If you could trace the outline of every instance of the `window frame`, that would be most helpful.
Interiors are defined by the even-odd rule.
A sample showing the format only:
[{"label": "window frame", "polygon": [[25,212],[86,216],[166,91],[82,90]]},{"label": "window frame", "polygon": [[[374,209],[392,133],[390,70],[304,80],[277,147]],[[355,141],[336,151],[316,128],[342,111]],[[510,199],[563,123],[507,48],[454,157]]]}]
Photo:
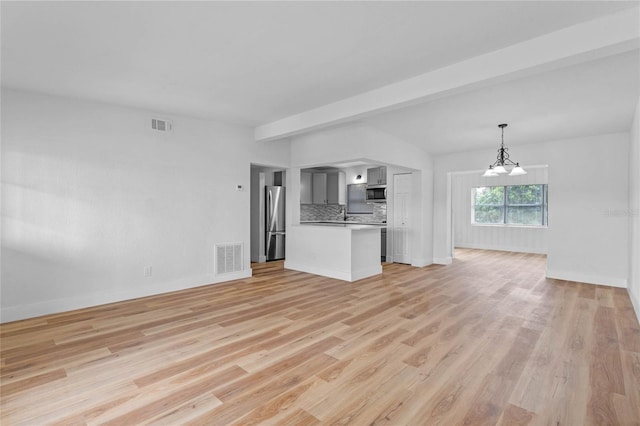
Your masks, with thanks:
[{"label": "window frame", "polygon": [[[373,215],[374,209],[373,205],[370,203],[366,203],[366,184],[348,184],[347,187],[346,206],[345,207],[347,215]],[[361,208],[366,207],[366,211],[359,210],[353,211],[354,208]],[[352,192],[358,197],[352,196]]]},{"label": "window frame", "polygon": [[[548,184],[521,184],[517,185],[503,185],[483,186],[471,187],[471,226],[488,226],[509,227],[548,228]],[[479,188],[495,188],[497,187],[503,188],[503,200],[502,204],[482,204],[479,206],[494,207],[502,208],[502,222],[484,223],[486,222],[476,222],[476,190]],[[509,188],[519,186],[540,186],[542,190],[541,202],[534,204],[510,204],[508,198]],[[513,208],[520,207],[540,207],[541,211],[540,224],[508,223],[509,207]]]}]

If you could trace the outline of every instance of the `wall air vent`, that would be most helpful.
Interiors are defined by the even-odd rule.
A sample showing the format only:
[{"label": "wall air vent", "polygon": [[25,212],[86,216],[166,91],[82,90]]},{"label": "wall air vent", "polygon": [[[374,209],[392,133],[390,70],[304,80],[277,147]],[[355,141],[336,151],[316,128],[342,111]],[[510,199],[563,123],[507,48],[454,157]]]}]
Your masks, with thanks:
[{"label": "wall air vent", "polygon": [[167,132],[171,130],[172,129],[172,125],[170,121],[162,119],[152,118],[151,123],[151,128],[154,130],[163,132]]},{"label": "wall air vent", "polygon": [[231,243],[229,244],[215,245],[216,259],[216,274],[222,274],[234,272],[238,272],[243,270],[243,243]]}]

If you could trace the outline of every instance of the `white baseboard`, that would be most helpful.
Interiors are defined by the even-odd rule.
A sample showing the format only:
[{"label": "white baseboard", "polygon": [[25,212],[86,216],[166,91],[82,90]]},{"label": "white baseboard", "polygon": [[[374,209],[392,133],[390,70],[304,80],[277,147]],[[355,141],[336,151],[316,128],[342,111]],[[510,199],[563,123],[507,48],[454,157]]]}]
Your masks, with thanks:
[{"label": "white baseboard", "polygon": [[448,265],[452,264],[453,260],[452,257],[448,257],[438,258],[437,257],[432,259],[434,264],[444,265]]},{"label": "white baseboard", "polygon": [[622,288],[627,288],[627,279],[623,278],[606,276],[602,276],[587,274],[583,274],[572,272],[551,270],[547,267],[546,276],[548,278],[564,280],[591,284],[608,286]]},{"label": "white baseboard", "polygon": [[170,292],[251,277],[252,269],[221,275],[202,275],[165,283],[154,283],[153,285],[141,286],[125,290],[107,293],[95,293],[77,297],[51,300],[25,305],[5,307],[0,310],[0,322],[3,323],[86,308],[144,297],[157,295]]},{"label": "white baseboard", "polygon": [[486,250],[504,251],[513,252],[527,253],[538,254],[547,254],[546,249],[517,246],[494,246],[483,244],[478,244],[456,243],[455,248],[481,249]]},{"label": "white baseboard", "polygon": [[224,282],[251,277],[252,275],[252,270],[250,267],[249,269],[240,271],[227,273],[223,274],[215,275],[211,277],[208,277],[207,281],[211,283],[217,283]]}]

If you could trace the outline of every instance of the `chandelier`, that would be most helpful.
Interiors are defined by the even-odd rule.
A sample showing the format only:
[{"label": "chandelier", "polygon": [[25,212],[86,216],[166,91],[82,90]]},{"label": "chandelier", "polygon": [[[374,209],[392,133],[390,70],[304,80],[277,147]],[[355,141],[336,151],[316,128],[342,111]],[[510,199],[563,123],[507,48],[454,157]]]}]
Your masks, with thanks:
[{"label": "chandelier", "polygon": [[504,129],[508,124],[499,124],[498,127],[500,127],[502,131],[502,139],[500,148],[498,150],[497,160],[492,164],[489,167],[482,176],[485,177],[495,177],[508,172],[505,166],[515,166],[510,170],[509,176],[523,175],[527,173],[524,169],[519,166],[519,163],[514,162],[509,158],[508,149],[504,145]]}]

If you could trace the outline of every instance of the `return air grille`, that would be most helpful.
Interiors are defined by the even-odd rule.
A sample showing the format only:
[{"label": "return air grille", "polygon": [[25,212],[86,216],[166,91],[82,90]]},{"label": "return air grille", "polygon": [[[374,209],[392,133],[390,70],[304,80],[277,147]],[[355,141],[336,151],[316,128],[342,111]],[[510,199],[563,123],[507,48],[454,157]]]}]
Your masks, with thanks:
[{"label": "return air grille", "polygon": [[158,131],[165,132],[170,131],[172,127],[170,121],[161,119],[153,118],[151,121],[151,128]]},{"label": "return air grille", "polygon": [[243,243],[232,243],[230,244],[226,244],[216,245],[216,274],[222,274],[241,271],[243,270]]}]

